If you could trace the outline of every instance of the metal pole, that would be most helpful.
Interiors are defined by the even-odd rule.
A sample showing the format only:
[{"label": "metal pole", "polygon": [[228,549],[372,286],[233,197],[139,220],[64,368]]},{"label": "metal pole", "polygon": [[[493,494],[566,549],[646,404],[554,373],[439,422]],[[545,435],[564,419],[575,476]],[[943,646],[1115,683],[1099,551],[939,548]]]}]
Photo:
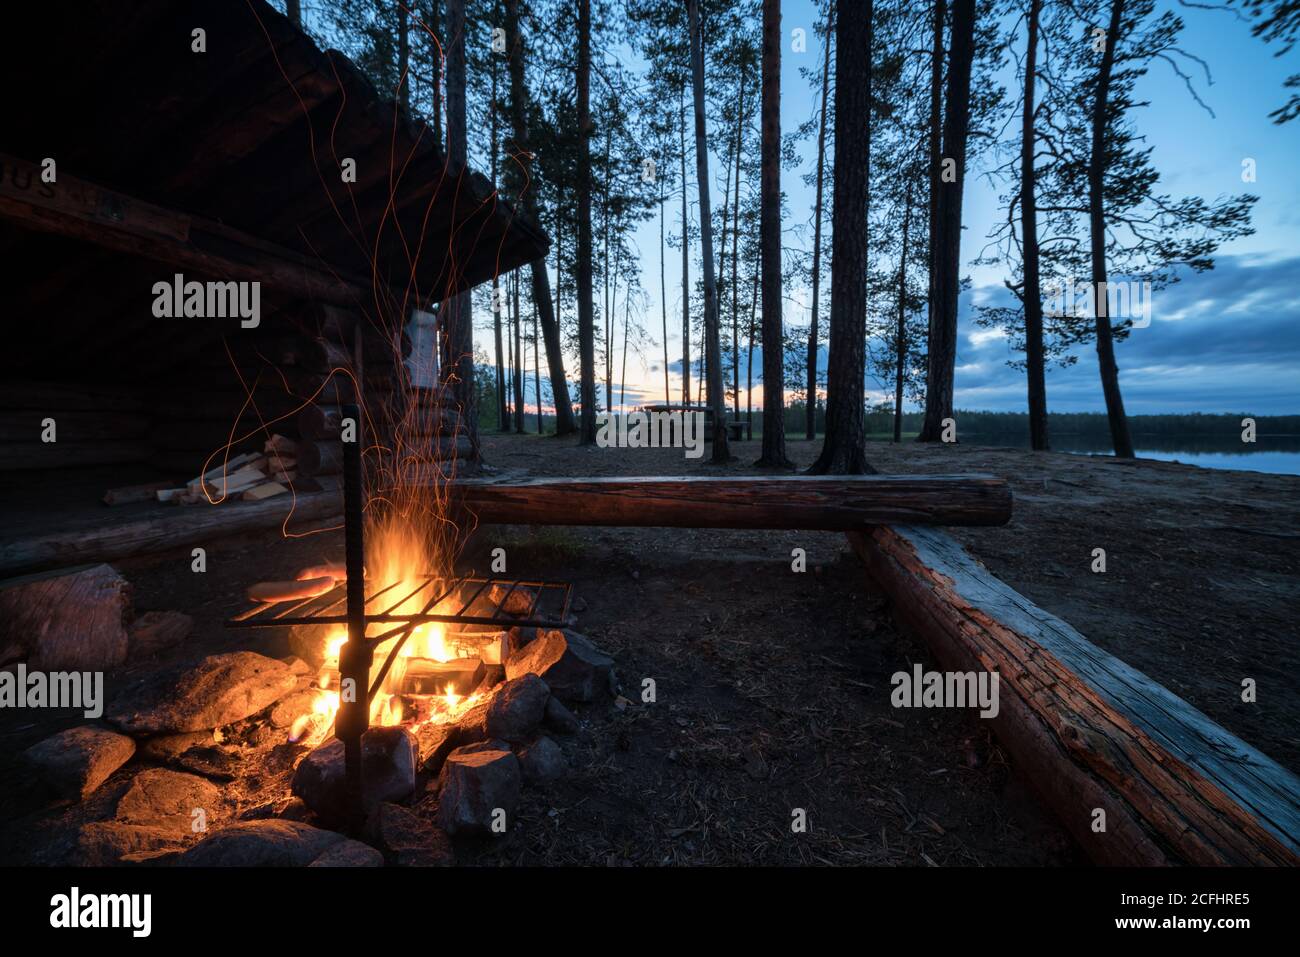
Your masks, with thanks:
[{"label": "metal pole", "polygon": [[[362,763],[362,737],[368,728],[369,714],[368,690],[372,651],[366,640],[363,510],[364,491],[361,452],[361,418],[357,404],[346,404],[341,407],[343,468],[347,622],[348,638],[340,653],[341,699],[334,733],[345,745],[345,789],[350,828],[359,831],[364,822]],[[353,429],[347,428],[349,418]]]}]

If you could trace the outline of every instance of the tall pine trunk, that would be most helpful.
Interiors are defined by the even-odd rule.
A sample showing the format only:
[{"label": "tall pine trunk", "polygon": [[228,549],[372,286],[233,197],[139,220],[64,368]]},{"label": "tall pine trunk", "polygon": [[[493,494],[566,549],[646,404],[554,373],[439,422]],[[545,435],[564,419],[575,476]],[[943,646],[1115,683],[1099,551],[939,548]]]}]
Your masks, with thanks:
[{"label": "tall pine trunk", "polygon": [[725,399],[721,365],[720,320],[713,248],[707,137],[706,133],[704,60],[698,0],[688,0],[689,27],[691,48],[697,181],[699,198],[705,303],[705,351],[708,406],[712,413],[712,462],[725,463],[730,460],[725,418]]},{"label": "tall pine trunk", "polygon": [[664,359],[665,405],[671,405],[668,341],[668,320],[666,296],[666,267],[665,262],[667,250],[665,239],[665,214],[666,201],[663,176],[659,176],[660,194],[660,257],[661,307]]},{"label": "tall pine trunk", "polygon": [[954,0],[945,113],[943,121],[942,161],[940,165],[936,220],[933,303],[929,334],[925,417],[918,441],[939,441],[944,430],[943,421],[952,417],[957,335],[957,319],[960,288],[961,209],[970,118],[970,96],[977,0]]},{"label": "tall pine trunk", "polygon": [[517,268],[513,276],[514,349],[515,355],[515,362],[513,378],[514,408],[514,430],[521,435],[524,431],[524,404],[523,387],[524,361],[522,345],[522,318],[520,308],[520,276]]},{"label": "tall pine trunk", "polygon": [[782,468],[789,465],[785,449],[784,422],[784,375],[782,321],[782,260],[780,164],[781,160],[780,117],[781,0],[763,0],[763,29],[761,115],[760,247],[762,277],[763,413],[762,454],[756,465]]},{"label": "tall pine trunk", "polygon": [[739,420],[739,301],[738,271],[740,186],[744,122],[745,118],[744,99],[746,73],[742,59],[737,110],[737,120],[734,189],[732,211],[731,305],[733,359],[732,366],[732,381],[734,401],[734,418]]},{"label": "tall pine trunk", "polygon": [[[508,431],[507,403],[502,352],[503,348],[501,315],[502,297],[499,275],[494,274],[493,279],[492,307],[493,317],[495,357],[495,375],[497,406],[498,431]],[[491,167],[493,186],[499,188],[499,124],[497,86],[498,82],[496,57],[492,61],[491,148]]]},{"label": "tall pine trunk", "polygon": [[752,288],[751,309],[747,348],[747,389],[746,422],[747,440],[752,441],[753,412],[752,403],[753,373],[753,352],[757,331],[758,309],[758,301],[760,284],[761,258],[756,255],[754,262],[754,275]]},{"label": "tall pine trunk", "polygon": [[[612,327],[610,296],[611,273],[610,268],[610,205],[609,184],[608,179],[604,184],[602,203],[603,285],[603,320],[605,349],[604,364],[604,380],[607,410],[612,411]],[[604,168],[607,177],[610,164],[613,125],[609,124],[606,133],[606,148],[604,156]]]},{"label": "tall pine trunk", "polygon": [[1110,86],[1125,1],[1113,0],[1099,74],[1091,122],[1091,152],[1088,170],[1091,271],[1098,361],[1115,457],[1133,459],[1134,453],[1120,388],[1107,300],[1106,222],[1104,198],[1107,124]]},{"label": "tall pine trunk", "polygon": [[534,306],[533,315],[533,347],[534,369],[534,386],[537,414],[537,435],[543,435],[543,428],[542,397],[540,379],[540,364],[539,353],[541,340],[539,333],[538,310]]},{"label": "tall pine trunk", "polygon": [[687,408],[691,404],[690,389],[691,374],[690,369],[691,358],[690,335],[689,224],[689,214],[687,194],[686,137],[686,119],[683,87],[679,94],[681,175],[682,191],[682,293],[683,300],[682,311],[682,405]]},{"label": "tall pine trunk", "polygon": [[814,214],[814,243],[812,273],[812,306],[807,355],[807,377],[805,431],[807,440],[814,440],[816,435],[817,358],[818,353],[821,255],[822,237],[821,233],[823,204],[824,166],[829,86],[830,55],[833,36],[833,13],[831,8],[828,12],[827,31],[824,54],[819,127]]},{"label": "tall pine trunk", "polygon": [[859,474],[873,470],[866,463],[864,405],[867,242],[868,238],[867,213],[870,160],[870,116],[872,75],[873,0],[837,0],[836,74],[832,228],[831,293],[825,442],[818,458],[809,471],[818,474]]},{"label": "tall pine trunk", "polygon": [[591,214],[591,170],[590,141],[592,126],[590,111],[591,29],[590,0],[578,0],[578,51],[576,76],[578,121],[577,192],[577,299],[580,353],[581,444],[594,444],[596,440],[596,384],[592,260],[593,244]]},{"label": "tall pine trunk", "polygon": [[942,166],[941,138],[945,25],[947,14],[947,0],[935,0],[932,19],[932,43],[930,67],[930,108],[928,136],[929,175],[928,180],[927,253],[928,272],[927,285],[927,339],[936,322],[935,305],[936,273],[938,254],[939,217],[938,213]]},{"label": "tall pine trunk", "polygon": [[409,74],[409,20],[408,9],[405,3],[399,0],[398,5],[398,59],[397,66],[399,86],[399,101],[404,111],[409,113],[410,105],[410,88],[411,84]]},{"label": "tall pine trunk", "polygon": [[[476,401],[471,293],[466,291],[455,295],[448,301],[447,331],[448,357],[447,371],[453,399],[459,409],[461,426],[470,440],[472,459],[480,459]],[[450,162],[467,175],[465,11],[464,0],[447,0],[447,154]]]},{"label": "tall pine trunk", "polygon": [[1041,290],[1040,255],[1037,222],[1035,157],[1036,145],[1036,108],[1035,104],[1036,70],[1041,0],[1030,0],[1027,27],[1027,41],[1022,119],[1021,174],[1020,200],[1022,224],[1023,303],[1024,307],[1028,403],[1031,449],[1045,452],[1049,447],[1043,332],[1043,306]]},{"label": "tall pine trunk", "polygon": [[895,345],[895,404],[893,420],[893,442],[901,442],[903,414],[905,367],[908,349],[906,329],[906,299],[907,259],[910,239],[913,187],[913,181],[909,178],[906,189],[897,284],[896,338]]},{"label": "tall pine trunk", "polygon": [[[576,430],[564,367],[559,324],[560,249],[557,240],[557,273],[556,310],[552,312],[550,282],[544,258],[531,263],[532,296],[540,321],[548,364],[548,371],[556,417],[556,435],[568,435]],[[522,152],[529,140],[526,119],[528,92],[525,81],[526,49],[519,21],[519,0],[506,0],[506,31],[509,42],[513,44],[509,65],[511,94],[511,111],[516,153]],[[531,182],[521,199],[523,213],[535,221],[539,220],[536,197],[539,186],[536,180],[536,172],[530,169]],[[557,202],[557,223],[560,216]]]},{"label": "tall pine trunk", "polygon": [[427,24],[429,36],[428,43],[428,53],[432,62],[432,75],[433,87],[431,99],[431,123],[435,136],[441,138],[443,134],[443,105],[442,96],[443,72],[445,52],[439,41],[439,37],[442,25],[441,0],[431,0]]}]

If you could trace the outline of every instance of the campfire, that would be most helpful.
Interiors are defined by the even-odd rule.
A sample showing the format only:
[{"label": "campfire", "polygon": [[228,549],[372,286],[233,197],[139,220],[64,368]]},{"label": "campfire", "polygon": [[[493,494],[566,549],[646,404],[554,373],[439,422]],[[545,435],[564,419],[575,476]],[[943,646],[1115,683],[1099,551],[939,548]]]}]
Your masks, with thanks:
[{"label": "campfire", "polygon": [[[230,622],[234,627],[291,626],[290,643],[297,655],[315,670],[311,686],[293,699],[296,710],[287,732],[288,743],[318,749],[333,736],[345,744],[350,811],[355,820],[362,816],[361,745],[368,729],[402,728],[417,745],[421,763],[458,737],[495,738],[486,707],[506,681],[509,657],[537,637],[570,624],[571,587],[567,583],[456,576],[436,533],[411,517],[437,510],[376,510],[365,527],[364,565],[355,560],[361,552],[362,526],[354,510],[344,530],[351,562],[316,565],[301,569],[293,581],[257,583],[247,590],[253,606]],[[344,499],[359,504],[361,486],[359,452],[345,448]],[[403,490],[412,498],[431,486],[412,485]]]}]

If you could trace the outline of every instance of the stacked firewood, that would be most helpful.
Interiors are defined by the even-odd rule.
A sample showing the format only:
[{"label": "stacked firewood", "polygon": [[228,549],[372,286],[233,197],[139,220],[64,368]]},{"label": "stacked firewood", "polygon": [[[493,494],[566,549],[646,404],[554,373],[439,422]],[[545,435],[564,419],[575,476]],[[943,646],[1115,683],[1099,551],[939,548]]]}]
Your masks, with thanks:
[{"label": "stacked firewood", "polygon": [[[297,443],[277,433],[266,441],[261,452],[247,452],[218,463],[215,467],[192,479],[182,486],[154,489],[156,501],[171,504],[215,504],[230,500],[258,501],[288,493],[298,479],[297,461],[294,453]],[[321,483],[311,482],[312,490],[319,490]]]}]

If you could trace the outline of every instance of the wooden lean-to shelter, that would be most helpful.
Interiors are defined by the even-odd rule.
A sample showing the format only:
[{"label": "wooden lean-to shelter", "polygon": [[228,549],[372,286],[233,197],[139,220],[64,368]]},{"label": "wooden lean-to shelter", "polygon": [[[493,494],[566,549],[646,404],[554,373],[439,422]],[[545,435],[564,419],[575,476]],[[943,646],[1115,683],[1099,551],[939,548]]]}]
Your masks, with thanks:
[{"label": "wooden lean-to shelter", "polygon": [[[337,427],[336,403],[361,398],[377,438],[414,402],[437,399],[411,387],[413,366],[422,363],[426,385],[433,355],[412,355],[407,323],[449,296],[546,254],[548,238],[498,197],[485,176],[448,161],[439,132],[374,87],[344,55],[318,45],[263,0],[143,0],[127,4],[100,1],[16,6],[0,36],[0,67],[12,96],[0,125],[0,313],[5,317],[6,347],[0,351],[0,485],[6,541],[0,545],[0,574],[59,563],[70,554],[52,535],[76,526],[100,542],[75,556],[103,558],[167,545],[182,524],[238,529],[278,523],[284,504],[240,502],[237,510],[182,509],[160,515],[154,502],[127,503],[107,512],[99,501],[108,487],[194,478],[215,449],[258,453],[271,433],[295,441],[295,467],[306,480],[334,468],[313,444]],[[259,283],[258,319],[155,315],[158,285],[183,283]],[[303,488],[300,517],[336,508],[334,494],[316,504]],[[445,454],[461,448],[449,434]]]}]

